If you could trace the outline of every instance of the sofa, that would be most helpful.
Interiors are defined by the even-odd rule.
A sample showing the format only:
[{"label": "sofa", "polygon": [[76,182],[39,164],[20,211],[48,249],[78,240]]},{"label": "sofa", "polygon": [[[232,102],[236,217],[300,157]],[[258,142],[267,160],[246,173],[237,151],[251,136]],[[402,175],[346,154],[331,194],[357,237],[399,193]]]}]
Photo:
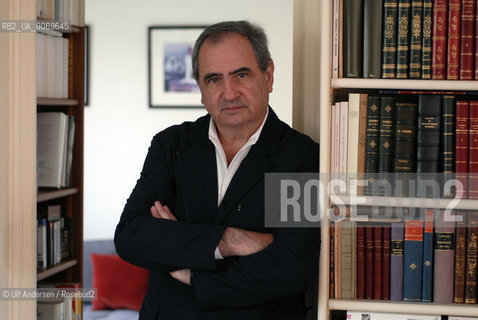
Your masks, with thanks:
[{"label": "sofa", "polygon": [[[103,286],[102,279],[93,279],[100,274],[98,270],[99,265],[97,261],[102,261],[97,259],[103,259],[103,261],[112,261],[117,262],[115,255],[115,250],[112,238],[107,240],[88,240],[84,242],[83,264],[83,288],[94,288],[94,280],[96,285]],[[139,311],[123,308],[118,309],[110,308],[112,307],[99,301],[106,297],[101,295],[101,291],[104,295],[107,289],[100,291],[103,288],[98,288],[98,300],[94,303],[86,301],[83,304],[83,320],[137,320],[139,317]],[[139,271],[142,277],[139,283],[142,291],[147,284],[147,277],[143,279],[147,272],[143,269]],[[116,287],[122,285],[124,281],[117,281],[117,283],[113,283],[113,287],[111,291],[116,293],[123,289]],[[103,264],[106,267],[105,271],[114,270],[111,265]],[[125,290],[134,294],[133,290],[136,290],[138,286],[132,289],[126,288]],[[119,299],[118,294],[114,294],[113,299]],[[95,259],[95,271],[93,268],[93,263],[92,259]],[[143,299],[136,294],[135,294],[135,299]],[[131,278],[129,277],[118,277],[118,279]],[[100,308],[100,310],[95,310],[94,304],[96,305],[96,309]],[[110,275],[106,273],[106,278]],[[138,305],[137,300],[135,304]],[[136,267],[134,268],[141,269]]]}]

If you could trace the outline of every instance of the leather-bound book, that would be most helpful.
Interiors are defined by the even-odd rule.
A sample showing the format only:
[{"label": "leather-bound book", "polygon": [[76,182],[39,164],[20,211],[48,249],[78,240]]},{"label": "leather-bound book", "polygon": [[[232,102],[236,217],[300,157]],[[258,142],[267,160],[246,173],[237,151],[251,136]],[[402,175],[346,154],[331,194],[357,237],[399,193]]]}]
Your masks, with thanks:
[{"label": "leather-bound book", "polygon": [[[468,164],[469,130],[469,101],[460,101],[456,101],[456,123],[455,166],[455,175],[456,179],[461,183],[463,193],[461,198],[468,198]],[[460,194],[459,189],[456,193]]]},{"label": "leather-bound book", "polygon": [[390,266],[391,260],[391,225],[386,223],[383,227],[382,236],[383,241],[382,248],[383,253],[382,254],[382,300],[390,300],[390,271],[391,264]]},{"label": "leather-bound book", "polygon": [[397,301],[401,301],[403,297],[403,273],[404,233],[404,223],[399,222],[391,224],[391,237],[390,278],[390,300]]},{"label": "leather-bound book", "polygon": [[408,78],[409,59],[410,41],[410,10],[411,0],[398,0],[398,23],[397,46],[397,79],[404,79]]},{"label": "leather-bound book", "polygon": [[334,260],[335,252],[335,226],[333,222],[330,223],[329,232],[329,248],[330,246],[329,255],[329,299],[331,299],[335,298],[335,274],[334,270],[335,266],[335,258]]},{"label": "leather-bound book", "polygon": [[356,278],[355,276],[356,284],[356,290],[355,299],[365,299],[365,282],[366,284],[365,275],[366,262],[365,245],[365,224],[358,223],[356,231]]},{"label": "leather-bound book", "polygon": [[374,233],[373,235],[374,229],[374,225],[368,223],[365,227],[366,239],[365,237],[366,245],[366,267],[365,271],[366,275],[366,284],[365,282],[366,290],[366,299],[373,299],[374,295]]},{"label": "leather-bound book", "polygon": [[469,160],[468,169],[469,173],[468,190],[468,194],[470,199],[478,199],[478,101],[470,101],[469,118]]},{"label": "leather-bound book", "polygon": [[444,80],[446,73],[446,56],[447,42],[446,38],[447,34],[447,20],[448,16],[447,11],[447,0],[433,0],[433,25],[432,48],[432,79],[437,80]]},{"label": "leather-bound book", "polygon": [[468,214],[468,222],[467,245],[466,262],[465,291],[465,303],[470,304],[477,304],[477,273],[478,251],[478,212],[474,211],[470,211]]},{"label": "leather-bound book", "polygon": [[369,94],[367,105],[367,114],[366,137],[365,167],[365,178],[368,182],[368,185],[364,187],[364,191],[365,195],[373,195],[374,183],[377,179],[378,165],[379,136],[380,108],[380,96],[370,96]]},{"label": "leather-bound book", "polygon": [[423,256],[423,220],[406,220],[405,223],[404,252],[404,267],[403,300],[406,301],[421,301],[421,292]]},{"label": "leather-bound book", "polygon": [[382,260],[383,251],[382,253],[383,243],[382,234],[383,228],[381,225],[377,224],[373,226],[374,240],[373,239],[374,245],[374,256],[373,260],[374,268],[374,299],[378,300],[382,300],[382,290],[383,282],[382,280],[383,274],[382,267],[383,269]]},{"label": "leather-bound book", "polygon": [[455,303],[464,303],[465,284],[466,268],[466,259],[467,237],[467,216],[466,212],[462,212],[462,221],[456,222],[456,236],[454,275],[454,287],[453,294],[454,292],[453,301]]},{"label": "leather-bound book", "polygon": [[433,231],[434,225],[434,221],[435,209],[425,209],[425,219],[423,235],[423,259],[422,282],[422,302],[432,302],[433,275],[434,255],[434,248],[433,243],[434,235]]},{"label": "leather-bound book", "polygon": [[453,221],[446,221],[450,219],[445,219],[445,210],[437,210],[436,215],[437,213],[435,228],[434,251],[434,271],[433,294],[433,301],[439,303],[453,303],[454,272],[455,224]]},{"label": "leather-bound book", "polygon": [[431,79],[432,52],[432,33],[433,11],[433,0],[423,0],[423,22],[422,27],[423,31],[422,52],[422,79]]},{"label": "leather-bound book", "polygon": [[446,78],[449,80],[458,80],[459,78],[460,47],[461,14],[461,0],[449,0],[448,23],[447,46],[447,71]]},{"label": "leather-bound book", "polygon": [[422,59],[422,53],[423,31],[423,1],[411,1],[411,23],[410,46],[410,55],[409,74],[409,78],[414,79],[421,79]]},{"label": "leather-bound book", "polygon": [[363,78],[380,78],[381,74],[381,56],[382,52],[381,49],[382,35],[381,28],[376,27],[382,25],[382,11],[383,7],[382,0],[364,0],[364,25],[363,48]]},{"label": "leather-bound book", "polygon": [[475,19],[476,13],[476,0],[463,0],[462,3],[461,25],[460,64],[460,80],[473,80],[474,72],[474,64],[475,42],[475,31],[476,23]]},{"label": "leather-bound book", "polygon": [[397,51],[397,46],[398,4],[398,0],[383,0],[383,16],[382,31],[383,35],[382,38],[382,78],[389,79],[396,77]]},{"label": "leather-bound book", "polygon": [[[454,178],[455,154],[455,131],[456,117],[455,96],[451,95],[444,95],[442,98],[442,112],[441,141],[441,165],[440,172],[444,172],[444,181]],[[453,197],[452,190],[444,190],[443,197]]]},{"label": "leather-bound book", "polygon": [[344,31],[343,35],[344,39],[343,46],[344,58],[343,62],[344,74],[346,78],[362,78],[363,48],[363,0],[343,0],[343,21]]},{"label": "leather-bound book", "polygon": [[[392,96],[381,96],[381,105],[379,127],[380,125],[379,134],[379,151],[378,172],[383,173],[392,172],[393,158],[393,142],[394,126],[395,104],[395,98]],[[379,190],[378,193],[379,195],[383,195],[384,190]]]}]

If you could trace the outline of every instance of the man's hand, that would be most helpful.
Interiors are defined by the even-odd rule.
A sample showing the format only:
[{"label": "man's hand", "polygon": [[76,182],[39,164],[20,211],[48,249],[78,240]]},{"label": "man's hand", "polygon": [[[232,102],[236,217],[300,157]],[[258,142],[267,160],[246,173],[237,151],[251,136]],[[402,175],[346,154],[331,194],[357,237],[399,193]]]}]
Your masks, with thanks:
[{"label": "man's hand", "polygon": [[246,256],[263,250],[273,242],[273,234],[255,232],[237,228],[227,227],[218,246],[220,252],[223,257],[234,256]]},{"label": "man's hand", "polygon": [[172,277],[181,282],[187,285],[191,285],[190,279],[191,273],[190,269],[180,269],[182,270],[177,270],[169,273]]},{"label": "man's hand", "polygon": [[177,221],[176,217],[173,215],[169,208],[165,205],[164,206],[158,201],[156,201],[150,210],[153,217],[175,221]]}]

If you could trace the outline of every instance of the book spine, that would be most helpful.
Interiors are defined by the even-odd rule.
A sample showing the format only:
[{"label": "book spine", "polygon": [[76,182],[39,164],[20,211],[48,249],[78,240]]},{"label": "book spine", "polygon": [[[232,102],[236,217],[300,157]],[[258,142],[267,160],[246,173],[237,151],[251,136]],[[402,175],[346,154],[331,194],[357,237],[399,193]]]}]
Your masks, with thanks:
[{"label": "book spine", "polygon": [[455,222],[446,221],[445,210],[438,210],[437,215],[435,231],[434,248],[434,268],[433,301],[439,303],[453,303],[453,298],[454,255],[455,241]]},{"label": "book spine", "polygon": [[387,224],[383,226],[383,245],[382,247],[383,251],[382,256],[383,254],[382,261],[383,265],[382,270],[382,300],[390,300],[390,279],[391,245],[391,224]]},{"label": "book spine", "polygon": [[373,299],[374,289],[374,236],[373,232],[374,226],[368,223],[365,227],[366,236],[365,241],[366,239],[366,281],[365,285],[366,289],[366,299]]},{"label": "book spine", "polygon": [[363,78],[380,78],[381,72],[381,46],[382,38],[381,29],[376,27],[381,25],[382,21],[382,0],[364,0],[364,18],[363,57]]},{"label": "book spine", "polygon": [[434,209],[425,209],[425,219],[423,237],[423,251],[422,292],[422,302],[431,302],[432,300],[433,269],[434,261],[433,233],[434,215]]},{"label": "book spine", "polygon": [[383,0],[384,5],[383,14],[383,20],[382,27],[383,25],[382,50],[382,78],[396,78],[397,46],[398,4],[397,0]]},{"label": "book spine", "polygon": [[329,255],[329,299],[331,299],[335,298],[335,274],[334,270],[335,266],[335,258],[334,260],[335,254],[335,226],[333,222],[331,222],[329,229],[329,247],[330,245]]},{"label": "book spine", "polygon": [[403,297],[403,265],[404,243],[404,224],[400,222],[401,223],[391,223],[391,252],[390,287],[390,300],[397,301],[401,301]]},{"label": "book spine", "polygon": [[340,19],[339,0],[334,0],[333,3],[333,44],[332,73],[332,77],[334,78],[338,78],[339,76],[339,39],[340,39],[339,35],[340,25],[341,21]]},{"label": "book spine", "polygon": [[354,268],[353,241],[354,243],[353,230],[353,222],[346,220],[342,221],[341,230],[342,235],[341,236],[341,298],[346,299],[354,299],[354,283],[353,278]]},{"label": "book spine", "polygon": [[432,38],[433,6],[433,0],[423,0],[423,23],[422,27],[423,31],[422,54],[422,79],[431,79],[432,53]]},{"label": "book spine", "polygon": [[423,264],[423,221],[419,220],[407,220],[405,223],[404,252],[404,272],[403,295],[403,301],[421,301],[422,266]]},{"label": "book spine", "polygon": [[373,182],[376,181],[376,174],[378,170],[378,160],[380,117],[380,96],[368,96],[367,109],[366,143],[365,162],[365,178],[368,183],[364,190],[366,195],[373,195]]},{"label": "book spine", "polygon": [[365,278],[365,270],[366,266],[365,265],[366,261],[365,246],[365,226],[362,224],[358,224],[356,231],[356,292],[355,299],[365,299],[365,285],[366,281]]},{"label": "book spine", "polygon": [[359,120],[360,94],[350,93],[348,99],[348,127],[347,132],[348,136],[347,141],[347,167],[346,171],[347,177],[347,193],[351,195],[357,195],[357,176],[356,178],[358,159],[358,149]]},{"label": "book spine", "polygon": [[[468,194],[468,156],[469,126],[469,101],[456,101],[456,124],[455,165],[456,178],[461,184],[463,188],[457,188],[462,190],[463,192],[462,198],[467,198]],[[459,189],[456,193],[460,194]]]},{"label": "book spine", "polygon": [[398,7],[398,20],[397,55],[397,74],[396,78],[400,79],[404,79],[408,78],[409,57],[410,41],[410,10],[411,0],[399,0]]},{"label": "book spine", "polygon": [[433,5],[433,25],[432,48],[432,79],[437,80],[444,80],[446,73],[446,42],[447,20],[447,0],[434,0]]},{"label": "book spine", "polygon": [[466,259],[467,237],[467,216],[465,212],[462,216],[462,221],[456,223],[456,240],[455,259],[454,278],[453,303],[464,303],[465,284],[466,268]]},{"label": "book spine", "polygon": [[455,96],[449,95],[444,95],[442,98],[442,128],[441,147],[442,153],[441,170],[439,171],[446,173],[454,173],[455,155],[455,129],[456,117]]},{"label": "book spine", "polygon": [[342,257],[341,248],[342,226],[342,221],[338,221],[334,223],[335,227],[335,231],[334,250],[334,275],[335,283],[334,287],[335,291],[334,297],[340,300],[341,296],[341,271]]},{"label": "book spine", "polygon": [[344,59],[343,63],[344,65],[344,75],[348,78],[362,78],[363,48],[363,0],[343,0],[344,16]]},{"label": "book spine", "polygon": [[413,102],[407,102],[397,101],[395,105],[395,121],[394,140],[393,163],[393,172],[415,172],[416,145],[416,132],[417,110],[417,104]]},{"label": "book spine", "polygon": [[475,28],[476,24],[475,20],[476,10],[476,0],[463,0],[462,4],[461,21],[461,28],[460,61],[460,80],[473,80],[474,68],[475,33]]},{"label": "book spine", "polygon": [[379,153],[378,172],[392,172],[392,158],[393,142],[394,122],[395,104],[394,97],[382,96],[381,99],[381,105],[379,127],[380,125],[379,134]]},{"label": "book spine", "polygon": [[[368,98],[368,94],[360,94],[359,117],[358,140],[358,145],[357,168],[357,179],[360,181],[364,179],[365,175],[365,159],[367,139],[367,118]],[[364,195],[364,186],[358,184],[357,189],[357,195]]]},{"label": "book spine", "polygon": [[478,199],[478,101],[470,101],[469,110],[469,158],[468,169],[469,173],[468,190],[468,194],[470,199]]},{"label": "book spine", "polygon": [[[340,119],[339,128],[339,154],[338,152],[339,160],[339,179],[345,183],[346,183],[347,165],[348,128],[348,101],[344,101],[340,102],[339,121]],[[346,194],[346,191],[342,193]]]},{"label": "book spine", "polygon": [[475,62],[475,74],[474,79],[477,80],[478,80],[478,0],[476,4],[475,21]]},{"label": "book spine", "polygon": [[421,1],[411,0],[411,14],[410,55],[410,63],[409,78],[414,79],[420,79],[421,77],[422,44],[423,40],[423,31],[422,27],[423,13],[423,2]]},{"label": "book spine", "polygon": [[374,257],[373,261],[374,267],[374,299],[378,300],[382,300],[382,287],[383,283],[382,281],[383,273],[382,266],[383,268],[382,255],[383,240],[382,237],[382,226],[377,224],[373,226],[374,230],[373,240],[374,244]]},{"label": "book spine", "polygon": [[449,0],[448,22],[447,51],[447,71],[446,75],[448,80],[458,80],[459,78],[460,43],[461,17],[461,0]]},{"label": "book spine", "polygon": [[465,303],[470,304],[477,304],[477,273],[478,251],[478,212],[468,212],[468,226],[467,243],[466,264],[465,295]]}]

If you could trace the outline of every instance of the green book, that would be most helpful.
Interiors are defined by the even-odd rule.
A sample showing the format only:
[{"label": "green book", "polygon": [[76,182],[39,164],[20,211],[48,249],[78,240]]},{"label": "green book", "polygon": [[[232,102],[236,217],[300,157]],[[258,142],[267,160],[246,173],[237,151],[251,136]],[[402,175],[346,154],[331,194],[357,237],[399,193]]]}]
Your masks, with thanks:
[{"label": "green book", "polygon": [[423,0],[423,15],[422,32],[423,30],[422,39],[422,70],[421,79],[431,79],[432,52],[432,32],[433,10],[433,0]]},{"label": "green book", "polygon": [[397,52],[397,78],[402,79],[408,78],[409,61],[410,39],[410,10],[411,0],[399,0],[398,7],[398,17]]},{"label": "green book", "polygon": [[344,23],[343,28],[344,32],[343,33],[343,49],[344,57],[343,64],[344,76],[347,78],[362,78],[363,48],[363,0],[343,0],[343,19]]},{"label": "green book", "polygon": [[381,72],[381,29],[376,27],[381,25],[382,21],[382,9],[383,7],[382,0],[364,0],[364,26],[363,49],[363,78],[380,78]]},{"label": "green book", "polygon": [[421,75],[422,51],[423,32],[422,28],[423,10],[423,2],[416,0],[412,0],[411,5],[411,23],[410,46],[410,58],[409,79],[421,79]]},{"label": "green book", "polygon": [[355,227],[353,222],[349,220],[343,220],[341,223],[341,230],[340,228],[341,236],[341,299],[354,299],[355,275],[355,256],[354,252],[353,247],[355,236]]},{"label": "green book", "polygon": [[383,0],[384,5],[383,14],[383,21],[382,26],[383,30],[382,45],[382,78],[396,78],[397,46],[397,28],[398,2],[395,0]]}]

